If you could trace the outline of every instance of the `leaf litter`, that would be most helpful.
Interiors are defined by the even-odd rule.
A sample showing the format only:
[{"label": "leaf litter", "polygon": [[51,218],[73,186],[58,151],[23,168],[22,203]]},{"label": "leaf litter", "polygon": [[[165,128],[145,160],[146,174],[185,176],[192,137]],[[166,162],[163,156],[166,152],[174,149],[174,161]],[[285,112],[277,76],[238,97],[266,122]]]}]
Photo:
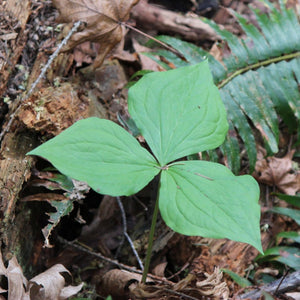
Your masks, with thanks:
[{"label": "leaf litter", "polygon": [[[91,40],[94,40],[94,38],[91,38]],[[88,1],[83,1],[85,3]],[[79,2],[81,1],[76,1]]]},{"label": "leaf litter", "polygon": [[278,158],[274,156],[265,158],[267,152],[261,147],[258,152],[258,157],[255,168],[255,171],[253,175],[259,182],[272,186],[276,186],[279,190],[289,195],[295,195],[300,189],[300,173],[297,169],[296,162],[292,161],[295,150],[290,151],[283,158]]},{"label": "leaf litter", "polygon": [[89,0],[74,0],[70,1],[66,0],[53,0],[53,3],[60,13],[60,15],[57,21],[65,23],[72,23],[78,21],[82,21],[85,25],[83,30],[74,34],[63,50],[67,51],[72,49],[83,42],[90,41],[101,44],[97,56],[93,64],[94,68],[98,67],[102,64],[105,57],[122,39],[124,35],[124,29],[123,22],[127,20],[131,9],[139,0],[118,0],[114,1],[108,0],[97,1]]},{"label": "leaf litter", "polygon": [[104,275],[102,279],[102,285],[106,294],[109,294],[115,297],[120,297],[124,296],[124,291],[125,289],[127,298],[140,299],[167,299],[176,299],[180,298],[185,299],[198,299],[210,297],[213,299],[228,299],[229,295],[229,289],[226,283],[223,279],[223,274],[217,266],[211,274],[201,272],[196,274],[190,274],[185,278],[176,283],[166,280],[156,284],[151,278],[147,278],[147,284],[140,283],[141,275],[128,272],[129,271],[115,269],[111,270]]},{"label": "leaf litter", "polygon": [[44,247],[52,248],[52,246],[49,239],[54,229],[59,223],[61,220],[61,218],[70,214],[74,207],[74,201],[79,201],[85,198],[85,194],[90,190],[86,183],[75,180],[63,175],[56,174],[49,172],[37,172],[36,175],[38,175],[41,179],[32,182],[32,186],[33,185],[43,186],[49,189],[56,190],[60,190],[64,191],[64,194],[52,193],[40,193],[32,195],[26,196],[20,200],[24,202],[33,201],[45,201],[49,203],[56,211],[54,212],[45,213],[49,216],[48,223],[42,230],[43,235],[45,239],[44,243]]},{"label": "leaf litter", "polygon": [[8,300],[17,300],[15,299],[24,300],[59,300],[68,299],[78,293],[83,288],[83,283],[76,286],[72,286],[70,285],[65,287],[66,280],[62,274],[66,274],[70,275],[69,271],[61,264],[56,264],[44,272],[39,274],[28,281],[24,275],[22,269],[14,255],[8,262],[8,267],[6,268],[3,261],[1,251],[0,253],[0,275],[5,276],[8,282],[8,289],[0,287],[0,294],[8,292]]}]

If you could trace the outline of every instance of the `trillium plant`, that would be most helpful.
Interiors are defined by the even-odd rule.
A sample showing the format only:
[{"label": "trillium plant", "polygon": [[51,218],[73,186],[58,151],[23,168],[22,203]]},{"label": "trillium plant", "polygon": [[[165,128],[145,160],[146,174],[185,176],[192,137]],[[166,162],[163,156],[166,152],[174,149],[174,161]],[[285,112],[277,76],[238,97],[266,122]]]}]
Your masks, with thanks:
[{"label": "trillium plant", "polygon": [[250,175],[236,176],[226,167],[214,162],[195,160],[185,160],[186,156],[215,148],[222,144],[228,131],[228,126],[225,109],[209,69],[208,61],[199,64],[168,71],[147,74],[128,90],[128,110],[137,127],[147,143],[152,153],[142,147],[136,139],[124,129],[112,121],[93,117],[79,121],[57,136],[28,153],[30,155],[38,155],[48,160],[63,174],[78,180],[87,182],[96,192],[113,196],[128,196],[136,193],[146,186],[156,175],[160,176],[158,192],[149,239],[149,244],[143,279],[145,281],[151,254],[151,247],[158,210],[167,225],[176,232],[186,235],[196,235],[213,238],[225,238],[251,244],[262,252],[259,221],[260,220],[259,189],[257,182]]}]

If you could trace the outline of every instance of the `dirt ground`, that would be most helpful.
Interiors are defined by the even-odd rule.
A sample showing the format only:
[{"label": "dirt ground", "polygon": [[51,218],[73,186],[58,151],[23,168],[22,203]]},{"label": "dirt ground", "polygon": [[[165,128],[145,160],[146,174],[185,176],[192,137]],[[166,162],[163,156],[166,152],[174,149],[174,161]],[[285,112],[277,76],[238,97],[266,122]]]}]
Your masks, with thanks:
[{"label": "dirt ground", "polygon": [[[152,275],[147,285],[137,285],[142,276],[137,258],[124,235],[124,225],[141,260],[145,257],[148,236],[156,191],[155,180],[135,196],[116,198],[101,195],[85,187],[78,192],[78,197],[71,204],[64,217],[55,219],[54,201],[69,201],[64,188],[65,180],[57,178],[57,172],[44,160],[26,156],[27,152],[44,141],[58,134],[78,120],[92,116],[96,116],[117,122],[128,117],[127,106],[127,85],[132,75],[139,70],[161,71],[162,67],[141,53],[152,50],[146,46],[148,37],[126,27],[122,42],[105,47],[88,41],[67,52],[60,52],[34,90],[30,89],[53,53],[70,30],[72,26],[57,23],[58,12],[51,1],[25,0],[5,0],[0,5],[0,103],[1,149],[0,156],[1,220],[0,239],[4,264],[15,254],[26,278],[31,278],[60,263],[73,275],[65,280],[74,287],[86,283],[73,299],[106,299],[106,295],[113,295],[113,299],[199,299],[236,297],[246,291],[226,274],[221,278],[217,270],[223,268],[247,277],[252,272],[257,277],[253,289],[260,284],[259,273],[266,273],[276,279],[279,271],[266,265],[258,266],[254,260],[259,251],[248,245],[226,240],[182,236],[170,230],[160,218],[158,222],[150,271]],[[133,7],[127,23],[150,36],[164,34],[182,38],[208,50],[214,49],[219,37],[204,24],[196,22],[197,16],[206,16],[240,37],[243,33],[230,13],[229,8],[239,12],[251,22],[254,18],[248,6],[249,2],[261,10],[267,9],[259,1],[211,0],[197,1],[141,0],[137,6]],[[274,243],[274,237],[280,230],[298,230],[296,224],[283,216],[263,213],[261,224],[270,224],[262,233],[262,242],[265,249]],[[272,188],[262,185],[262,204],[271,201]],[[91,69],[92,65],[103,60],[103,64]],[[195,282],[202,282],[204,286],[196,288]],[[4,293],[2,299],[6,299],[8,293]],[[122,209],[126,217],[122,219]],[[298,2],[290,1],[291,6]],[[181,19],[180,24],[173,21]],[[7,281],[2,280],[5,288]],[[291,299],[285,295],[282,299]]]}]

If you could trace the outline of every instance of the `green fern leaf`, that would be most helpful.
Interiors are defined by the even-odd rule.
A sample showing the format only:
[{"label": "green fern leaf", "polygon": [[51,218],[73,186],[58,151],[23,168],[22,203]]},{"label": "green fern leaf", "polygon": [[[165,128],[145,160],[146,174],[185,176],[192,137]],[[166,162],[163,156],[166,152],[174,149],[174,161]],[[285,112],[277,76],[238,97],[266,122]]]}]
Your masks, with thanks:
[{"label": "green fern leaf", "polygon": [[247,37],[240,39],[228,31],[222,29],[212,21],[206,20],[209,24],[227,44],[231,50],[231,54],[220,62],[207,52],[193,44],[174,38],[166,36],[157,37],[162,41],[170,45],[184,55],[186,61],[182,60],[172,53],[165,50],[146,54],[152,58],[158,54],[178,67],[197,63],[207,57],[215,82],[218,86],[227,111],[230,128],[228,136],[221,148],[232,170],[236,173],[240,170],[240,152],[236,132],[243,142],[249,159],[250,171],[254,169],[256,158],[256,143],[253,130],[258,130],[263,138],[270,154],[278,151],[279,130],[278,125],[278,115],[292,132],[300,132],[299,128],[300,112],[300,27],[299,18],[294,10],[286,8],[283,0],[279,0],[280,10],[267,0],[262,1],[270,10],[268,14],[253,9],[259,28],[256,27],[236,12],[232,12],[236,17]]}]

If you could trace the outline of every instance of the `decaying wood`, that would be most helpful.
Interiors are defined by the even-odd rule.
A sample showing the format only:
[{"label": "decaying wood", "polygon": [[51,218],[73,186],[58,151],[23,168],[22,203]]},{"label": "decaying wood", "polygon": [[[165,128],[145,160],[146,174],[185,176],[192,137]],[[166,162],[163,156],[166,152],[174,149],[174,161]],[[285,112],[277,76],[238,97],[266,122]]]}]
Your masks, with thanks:
[{"label": "decaying wood", "polygon": [[[253,264],[253,261],[259,253],[257,249],[247,244],[233,241],[226,239],[214,239],[198,237],[186,237],[192,244],[197,245],[202,249],[201,253],[193,260],[192,267],[195,271],[200,270],[208,272],[212,272],[215,265],[221,268],[227,268],[241,276],[245,276],[248,268]],[[277,235],[280,231],[284,230],[285,226],[280,219],[275,218],[272,222],[272,232],[262,232],[261,238],[263,249],[268,249],[274,240],[273,237]]]},{"label": "decaying wood", "polygon": [[272,294],[276,293],[277,294],[281,294],[285,292],[292,291],[300,287],[300,271],[296,271],[289,275],[284,278],[279,279],[267,285],[261,287],[252,291],[239,296],[239,299],[257,299],[261,297],[263,292],[267,292]]},{"label": "decaying wood", "polygon": [[[38,91],[34,93],[18,107],[18,112],[9,131],[4,134],[0,152],[0,241],[5,247],[4,259],[7,259],[12,251],[20,256],[21,260],[28,260],[31,254],[34,241],[36,235],[39,231],[38,227],[34,228],[34,220],[30,220],[31,212],[26,210],[26,203],[17,204],[17,200],[25,182],[30,177],[33,158],[26,156],[26,153],[35,147],[40,143],[37,136],[42,135],[50,137],[58,134],[78,120],[84,118],[94,115],[103,117],[101,108],[95,99],[90,99],[80,94],[81,87],[75,84],[63,83],[58,87],[43,87],[43,82],[40,82]],[[36,60],[29,79],[30,82],[34,82],[40,73],[40,67],[45,61],[45,54],[41,53]],[[14,101],[7,115],[7,120],[15,111],[19,101]],[[18,206],[19,213],[15,214]],[[25,228],[26,234],[23,233]],[[16,249],[20,252],[16,253]]]},{"label": "decaying wood", "polygon": [[175,34],[180,35],[184,39],[191,41],[211,40],[215,40],[217,36],[210,26],[203,22],[199,17],[200,16],[185,15],[167,10],[154,5],[148,4],[147,0],[140,0],[138,4],[132,9],[131,14],[132,18],[136,21],[138,26],[144,29],[155,30],[163,33],[164,32],[170,34]]},{"label": "decaying wood", "polygon": [[23,184],[30,175],[30,168],[32,161],[31,157],[26,156],[26,153],[38,145],[37,133],[50,137],[58,134],[63,130],[67,128],[80,119],[94,115],[101,116],[101,111],[97,109],[97,104],[87,98],[80,98],[75,85],[66,83],[57,88],[50,87],[41,89],[26,100],[22,106],[12,127],[14,131],[6,134],[3,140],[1,149],[0,172],[1,210],[4,217],[1,221],[2,237],[6,245],[10,244],[11,240],[11,235],[9,227],[13,225],[14,213],[19,193],[22,188]]},{"label": "decaying wood", "polygon": [[[20,241],[22,232],[17,232],[13,229],[13,225],[19,224],[19,219],[15,217],[14,212],[18,194],[22,188],[23,182],[30,176],[29,167],[31,162],[31,158],[25,158],[25,154],[34,144],[31,135],[27,133],[23,135],[19,134],[8,133],[4,138],[1,146],[0,155],[0,239],[1,243],[5,245],[8,253],[10,249],[15,249],[21,244]],[[3,1],[0,5],[0,72],[0,97],[4,93],[9,78],[26,44],[27,36],[25,30],[25,26],[30,15],[30,0],[12,0],[10,1]],[[16,247],[9,248],[13,243]]]},{"label": "decaying wood", "polygon": [[0,194],[1,200],[0,209],[2,216],[0,223],[1,233],[1,239],[5,244],[7,246],[13,242],[17,233],[13,230],[15,216],[14,215],[16,203],[19,193],[22,188],[24,182],[30,175],[30,165],[33,160],[29,157],[25,157],[26,152],[30,150],[36,144],[34,135],[27,133],[24,134],[20,133],[8,133],[4,138],[0,152],[1,157],[0,164]]},{"label": "decaying wood", "polygon": [[25,26],[30,15],[30,0],[11,0],[9,1],[1,1],[0,6],[0,75],[0,96],[2,95],[6,87],[7,82],[26,44],[27,36],[25,29]]}]

